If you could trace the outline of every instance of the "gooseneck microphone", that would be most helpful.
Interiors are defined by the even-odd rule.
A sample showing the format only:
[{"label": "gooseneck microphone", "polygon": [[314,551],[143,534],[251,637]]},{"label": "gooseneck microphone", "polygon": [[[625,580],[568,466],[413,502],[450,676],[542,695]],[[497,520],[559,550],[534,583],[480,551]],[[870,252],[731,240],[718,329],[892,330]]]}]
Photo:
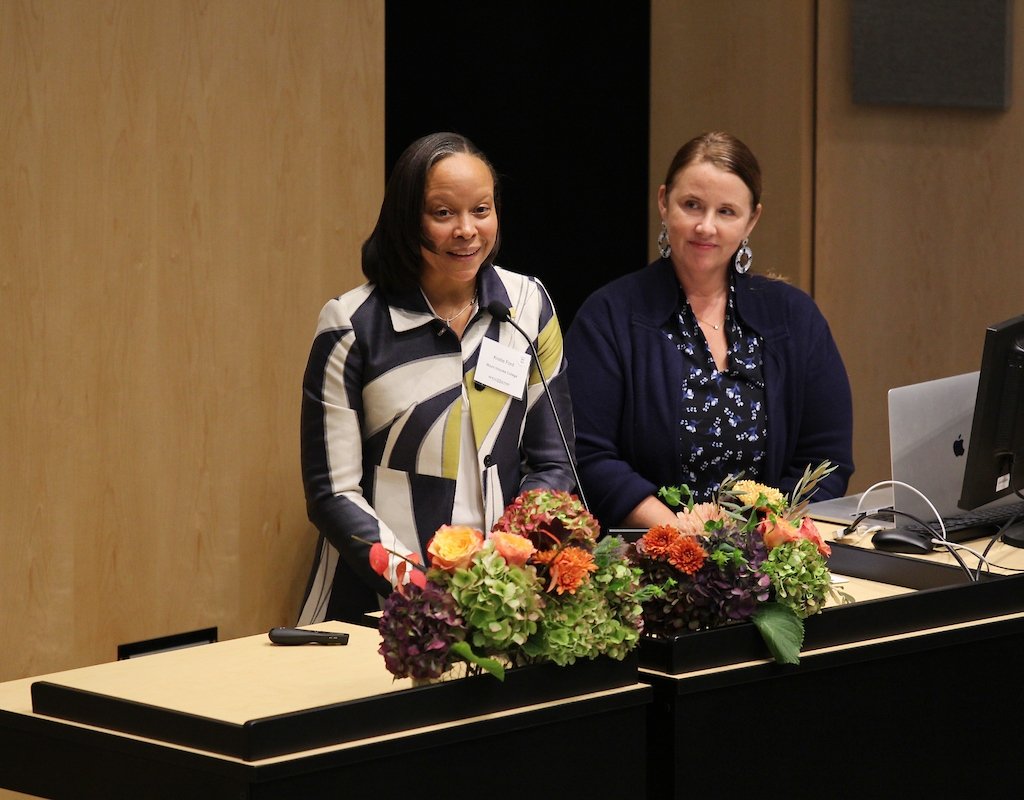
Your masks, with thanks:
[{"label": "gooseneck microphone", "polygon": [[536,349],[531,338],[512,318],[510,308],[499,301],[493,301],[487,305],[487,309],[491,315],[501,322],[507,322],[526,339],[539,373],[545,394],[548,400],[558,432],[570,466],[576,485],[577,493],[585,509],[589,511],[589,508],[576,467],[573,454],[568,444],[563,427],[560,420]]}]

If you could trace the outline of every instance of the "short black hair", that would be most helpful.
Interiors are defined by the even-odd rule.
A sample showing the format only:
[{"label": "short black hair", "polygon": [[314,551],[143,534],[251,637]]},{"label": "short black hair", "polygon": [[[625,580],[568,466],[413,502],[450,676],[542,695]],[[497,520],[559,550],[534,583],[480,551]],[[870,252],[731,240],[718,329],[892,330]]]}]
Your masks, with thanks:
[{"label": "short black hair", "polygon": [[494,207],[499,220],[499,232],[484,264],[492,264],[500,243],[500,206],[497,173],[483,152],[465,136],[451,132],[440,132],[424,136],[409,145],[399,158],[388,180],[377,223],[362,247],[362,270],[367,279],[387,291],[406,291],[418,285],[422,263],[420,247],[429,244],[423,232],[422,214],[427,176],[431,168],[450,155],[464,153],[477,157],[487,166],[494,181]]}]

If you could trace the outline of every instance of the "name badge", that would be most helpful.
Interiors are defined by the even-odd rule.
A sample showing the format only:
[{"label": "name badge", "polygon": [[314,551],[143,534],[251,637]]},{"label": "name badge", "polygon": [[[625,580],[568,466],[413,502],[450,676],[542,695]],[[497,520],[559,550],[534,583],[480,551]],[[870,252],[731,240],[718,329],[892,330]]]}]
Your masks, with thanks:
[{"label": "name badge", "polygon": [[473,381],[485,385],[519,399],[523,398],[529,373],[531,359],[529,354],[516,351],[489,338],[484,338],[481,344],[478,361]]}]

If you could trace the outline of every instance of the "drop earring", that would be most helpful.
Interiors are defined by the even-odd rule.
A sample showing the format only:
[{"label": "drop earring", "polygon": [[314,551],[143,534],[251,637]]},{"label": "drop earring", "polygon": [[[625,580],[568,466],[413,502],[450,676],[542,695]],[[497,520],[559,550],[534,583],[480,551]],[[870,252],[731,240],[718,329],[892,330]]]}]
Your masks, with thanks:
[{"label": "drop earring", "polygon": [[751,248],[749,246],[749,240],[745,238],[742,242],[734,257],[734,267],[737,273],[744,274],[751,268],[753,257]]},{"label": "drop earring", "polygon": [[658,248],[661,258],[666,259],[671,256],[671,248],[668,236],[667,227],[664,221],[662,220],[660,232],[657,239]]}]

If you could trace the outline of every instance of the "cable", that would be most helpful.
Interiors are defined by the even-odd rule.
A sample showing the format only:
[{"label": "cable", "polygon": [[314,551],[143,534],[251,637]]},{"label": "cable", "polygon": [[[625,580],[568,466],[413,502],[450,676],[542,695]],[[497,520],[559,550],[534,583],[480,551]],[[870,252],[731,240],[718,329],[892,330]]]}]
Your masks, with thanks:
[{"label": "cable", "polygon": [[942,529],[942,533],[937,532],[931,524],[925,522],[913,514],[893,509],[893,513],[906,517],[935,534],[935,538],[931,539],[932,544],[944,546],[953,557],[971,582],[977,582],[976,578],[957,551],[958,544],[947,540],[945,536],[945,528],[940,519],[940,525]]},{"label": "cable", "polygon": [[[835,536],[837,541],[852,533],[863,520],[878,512],[860,512],[866,496],[873,490],[887,485],[900,486],[913,492],[922,499],[933,513],[940,529],[936,531],[934,526],[907,512],[893,508],[891,513],[909,518],[935,535],[931,542],[936,545],[943,546],[953,557],[971,582],[979,581],[982,562],[991,568],[986,558],[970,548],[949,541],[944,523],[936,508],[928,498],[914,486],[898,480],[888,480],[875,483],[862,493],[855,511],[857,515],[852,523]],[[972,572],[957,551],[959,549],[966,550],[979,558],[978,573]],[[867,532],[861,532],[862,536]]]}]

